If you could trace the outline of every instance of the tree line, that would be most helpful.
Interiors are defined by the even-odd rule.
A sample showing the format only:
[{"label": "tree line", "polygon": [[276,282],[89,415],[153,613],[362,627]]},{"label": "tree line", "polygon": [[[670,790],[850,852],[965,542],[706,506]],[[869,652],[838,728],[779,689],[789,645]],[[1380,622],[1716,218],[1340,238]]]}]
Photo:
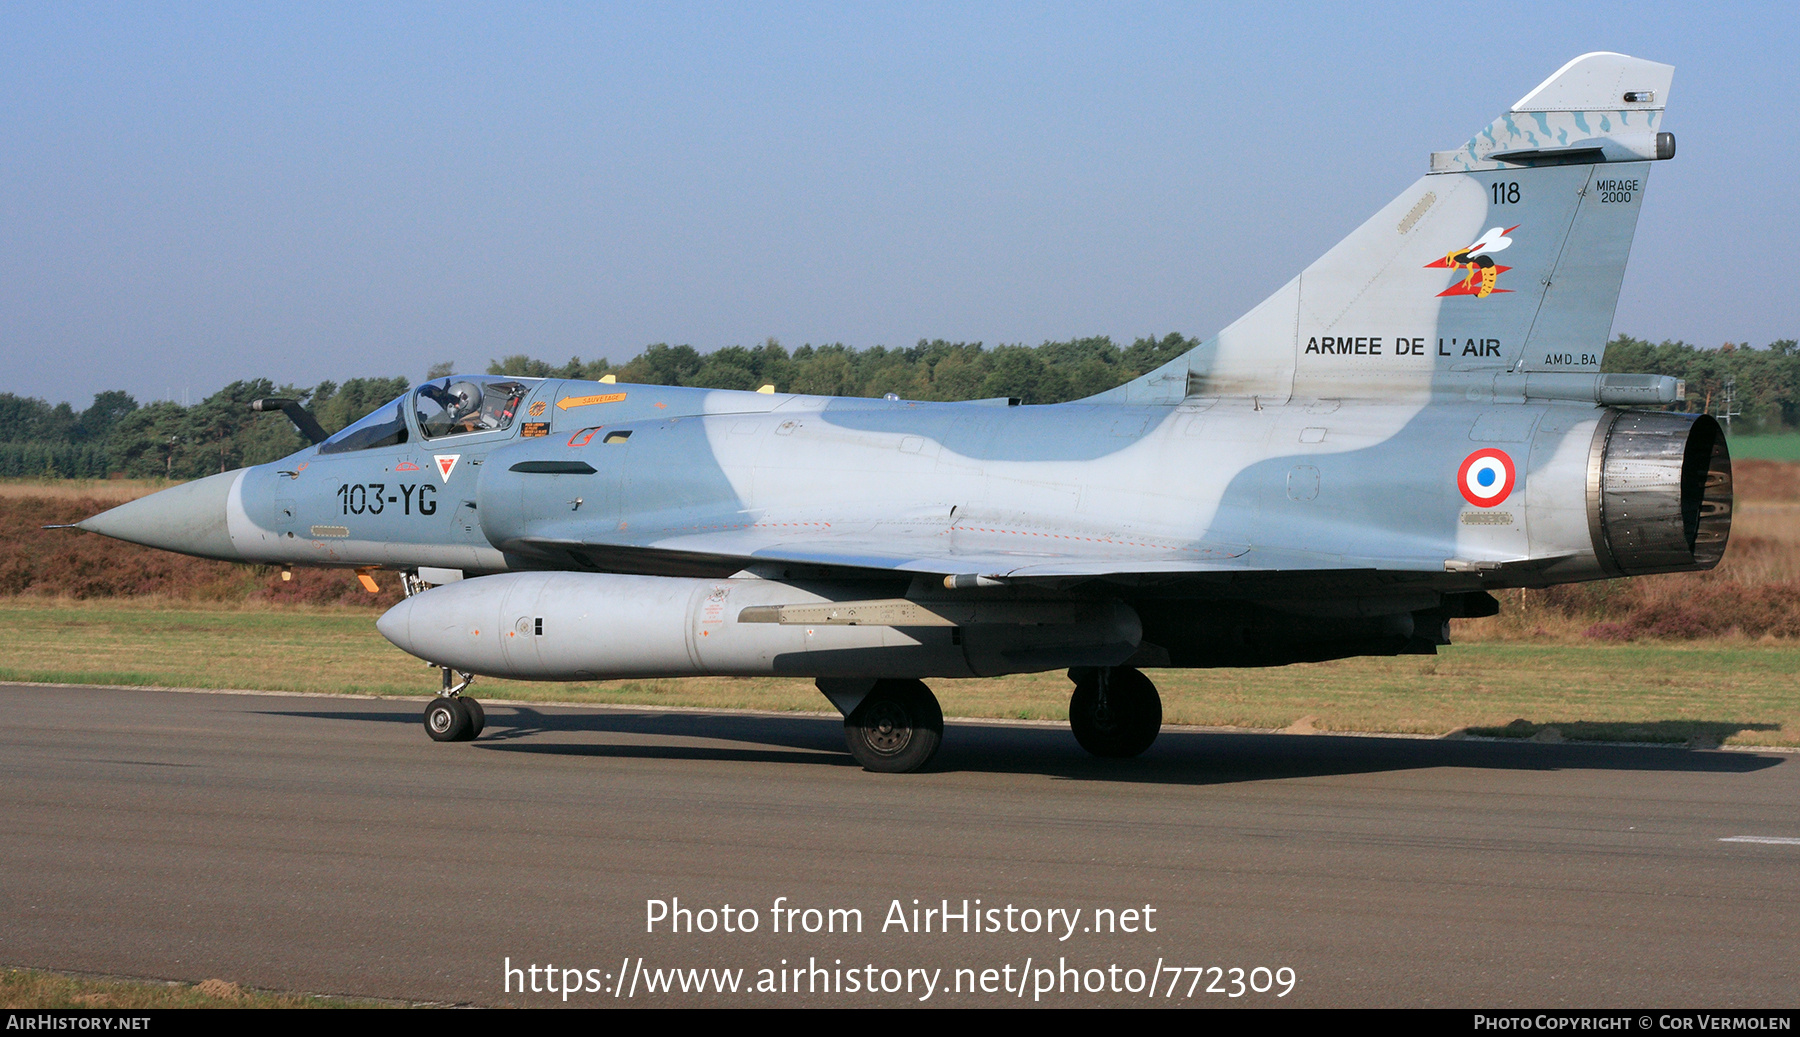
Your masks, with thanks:
[{"label": "tree line", "polygon": [[184,480],[278,459],[307,445],[284,414],[250,412],[248,402],[267,396],[289,396],[304,399],[326,429],[339,430],[409,388],[405,377],[351,379],[340,385],[329,380],[313,387],[278,386],[267,379],[238,380],[190,407],[163,400],[141,405],[124,391],[99,392],[90,407],[78,412],[65,402],[52,406],[41,400],[0,392],[0,477],[104,478],[113,475]]},{"label": "tree line", "polygon": [[1800,341],[1780,339],[1759,350],[1748,343],[1726,343],[1716,348],[1698,348],[1682,342],[1663,341],[1660,345],[1620,334],[1608,346],[1601,369],[1609,373],[1649,373],[1675,376],[1686,381],[1687,402],[1671,409],[1723,414],[1728,394],[1735,412],[1732,431],[1740,433],[1772,433],[1800,429]]},{"label": "tree line", "polygon": [[1026,403],[1055,403],[1085,397],[1111,388],[1151,370],[1200,344],[1198,340],[1173,333],[1159,338],[1141,338],[1123,348],[1103,336],[1044,343],[1036,347],[924,340],[905,350],[876,347],[861,350],[841,344],[804,345],[790,353],[773,339],[754,347],[726,347],[704,355],[688,345],[654,344],[624,365],[614,366],[604,359],[584,363],[578,356],[559,366],[521,354],[490,362],[490,374],[596,379],[611,373],[621,382],[748,390],[771,384],[776,392],[820,395],[880,397],[891,393],[906,399],[944,401],[1016,396]]},{"label": "tree line", "polygon": [[[1173,333],[1120,346],[1105,336],[1023,346],[925,340],[904,349],[804,345],[790,352],[773,339],[753,347],[728,347],[704,354],[688,345],[655,344],[621,365],[575,357],[560,365],[518,353],[489,362],[488,374],[595,379],[611,374],[621,382],[748,390],[771,384],[779,392],[945,401],[1014,396],[1029,404],[1056,403],[1093,395],[1137,377],[1200,344],[1198,340]],[[122,390],[101,391],[86,410],[0,392],[0,476],[97,478],[111,475],[188,479],[278,459],[306,445],[283,414],[250,412],[248,402],[267,395],[300,398],[329,433],[344,427],[410,388],[406,377],[357,378],[302,388],[259,379],[234,382],[190,407],[164,400],[141,405]],[[1670,374],[1687,380],[1687,409],[1722,413],[1728,391],[1737,411],[1734,430],[1766,432],[1800,428],[1800,343],[1784,339],[1759,350],[1740,343],[1707,350],[1677,341],[1656,344],[1622,335],[1608,345],[1603,371]],[[440,363],[427,372],[428,379],[452,373],[454,366]]]}]

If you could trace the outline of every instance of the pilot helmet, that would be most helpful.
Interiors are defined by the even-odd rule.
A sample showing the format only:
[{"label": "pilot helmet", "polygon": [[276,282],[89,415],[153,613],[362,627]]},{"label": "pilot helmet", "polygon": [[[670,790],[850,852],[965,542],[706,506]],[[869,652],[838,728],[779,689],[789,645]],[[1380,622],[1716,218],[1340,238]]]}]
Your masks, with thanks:
[{"label": "pilot helmet", "polygon": [[481,389],[473,382],[463,381],[450,386],[447,395],[446,408],[450,413],[453,420],[458,420],[473,414],[479,409],[482,399]]}]

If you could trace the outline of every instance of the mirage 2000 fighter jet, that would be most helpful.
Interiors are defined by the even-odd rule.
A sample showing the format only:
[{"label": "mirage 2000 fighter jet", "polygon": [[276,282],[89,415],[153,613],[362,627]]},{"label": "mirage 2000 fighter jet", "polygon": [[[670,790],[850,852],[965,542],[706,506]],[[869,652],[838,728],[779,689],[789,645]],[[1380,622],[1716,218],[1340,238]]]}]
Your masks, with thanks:
[{"label": "mirage 2000 fighter jet", "polygon": [[423,717],[431,738],[455,742],[480,734],[484,711],[466,692],[474,674],[559,682],[717,674],[808,676],[844,715],[851,753],[872,771],[910,771],[928,763],[941,740],[942,714],[924,679],[1068,670],[1074,736],[1099,756],[1132,756],[1149,747],[1161,727],[1161,701],[1142,668],[1267,666],[1361,655],[1429,654],[1448,641],[1449,619],[1494,614],[1492,590],[1714,567],[1730,527],[1731,477],[1725,438],[1711,417],[1660,409],[1683,398],[1674,378],[1599,373],[1650,166],[1676,152],[1662,122],[1673,69],[1615,53],[1591,53],[1571,61],[1460,147],[1430,155],[1429,172],[1264,302],[1188,354],[1111,391],[1073,403],[1027,407],[1008,399],[937,403],[504,377],[437,378],[329,438],[294,401],[275,400],[316,443],[291,457],[166,490],[86,520],[81,528],[156,547],[232,561],[399,570],[410,595],[377,621],[393,644],[443,668],[443,689]]}]

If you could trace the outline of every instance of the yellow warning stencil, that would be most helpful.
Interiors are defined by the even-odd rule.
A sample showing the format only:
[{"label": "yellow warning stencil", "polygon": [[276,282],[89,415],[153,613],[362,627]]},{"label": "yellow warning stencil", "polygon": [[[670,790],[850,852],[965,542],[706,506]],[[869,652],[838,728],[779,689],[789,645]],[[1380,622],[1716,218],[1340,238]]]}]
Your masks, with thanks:
[{"label": "yellow warning stencil", "polygon": [[623,401],[628,394],[621,392],[617,393],[565,398],[558,401],[557,406],[565,411],[570,408],[598,404]]}]

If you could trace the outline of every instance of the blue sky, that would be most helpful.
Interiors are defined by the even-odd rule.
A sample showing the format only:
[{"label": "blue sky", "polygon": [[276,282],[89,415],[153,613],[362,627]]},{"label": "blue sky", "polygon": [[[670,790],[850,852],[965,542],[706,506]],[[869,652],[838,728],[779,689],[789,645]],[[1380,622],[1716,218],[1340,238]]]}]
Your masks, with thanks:
[{"label": "blue sky", "polygon": [[0,390],[84,403],[97,391],[122,387],[141,399],[203,395],[238,377],[266,376],[299,384],[362,375],[418,377],[439,359],[474,370],[500,354],[626,358],[658,340],[706,348],[762,342],[906,346],[921,338],[1033,343],[1082,335],[1212,334],[1292,276],[1424,171],[1429,150],[1454,147],[1568,59],[1587,50],[1618,50],[1677,66],[1668,120],[1681,152],[1653,170],[1615,331],[1712,345],[1800,336],[1795,292],[1800,16],[1793,5],[1562,4],[1203,4],[53,5],[0,7]]}]

